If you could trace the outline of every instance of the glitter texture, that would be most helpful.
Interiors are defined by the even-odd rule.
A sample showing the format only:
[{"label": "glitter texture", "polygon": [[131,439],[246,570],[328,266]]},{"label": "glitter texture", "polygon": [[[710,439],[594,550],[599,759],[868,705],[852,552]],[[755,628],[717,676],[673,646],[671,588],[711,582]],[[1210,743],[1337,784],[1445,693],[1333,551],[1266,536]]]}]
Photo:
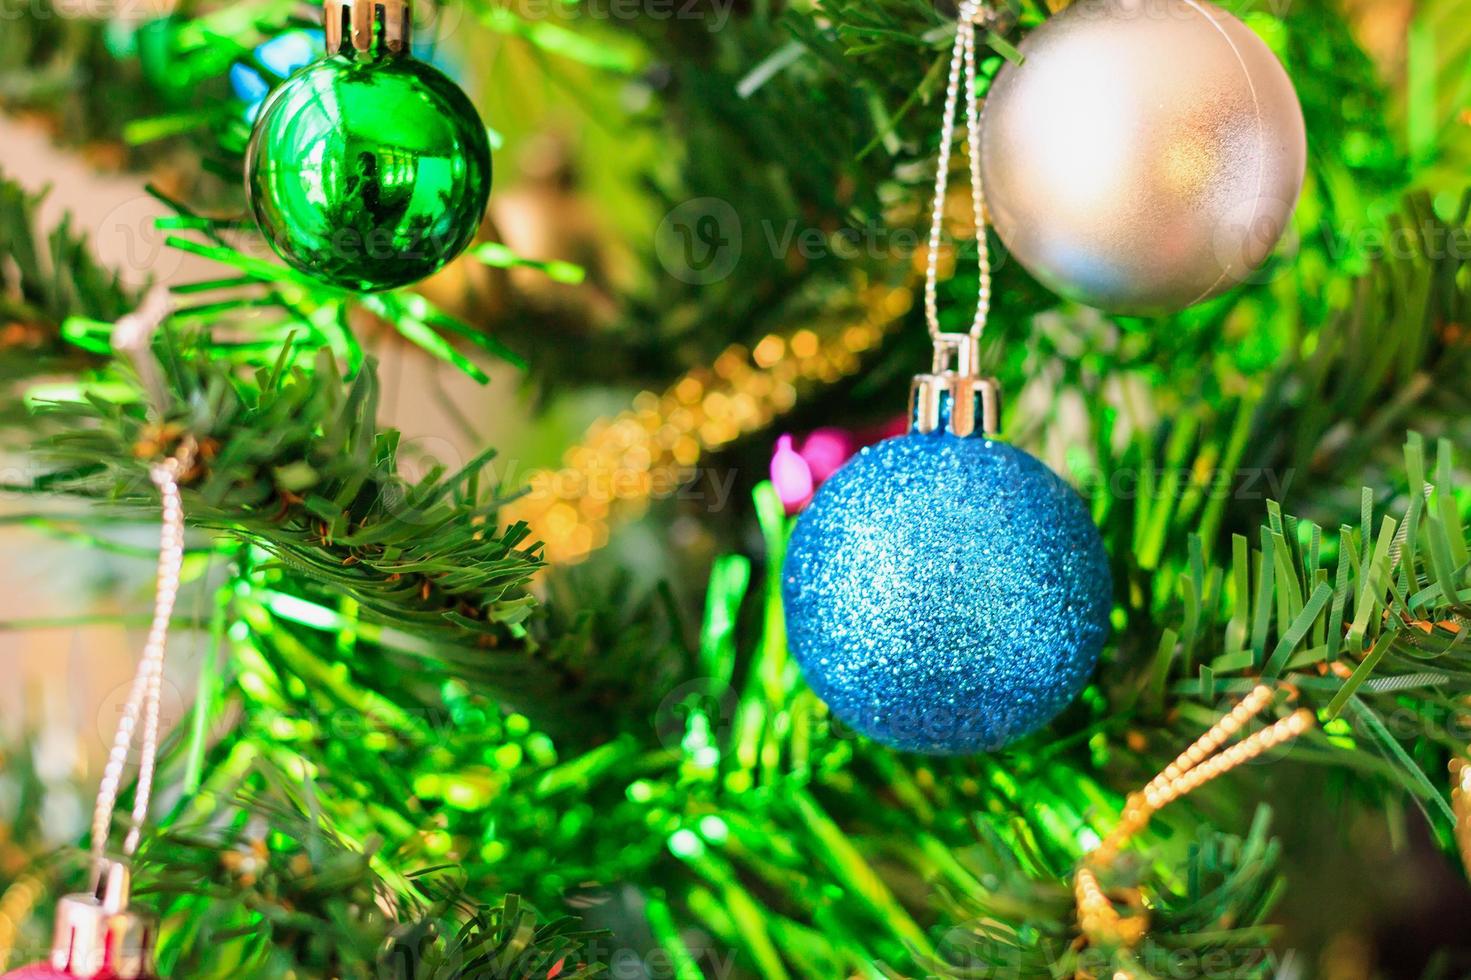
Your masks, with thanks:
[{"label": "glitter texture", "polygon": [[863,450],[820,489],[793,532],[782,575],[790,645],[809,683],[843,722],[892,747],[936,754],[959,754],[995,749],[1041,727],[1071,701],[1086,682],[1107,635],[1112,589],[1106,550],[1081,498],[1044,464],[1017,448],[978,436],[963,439],[943,432],[895,437]]}]

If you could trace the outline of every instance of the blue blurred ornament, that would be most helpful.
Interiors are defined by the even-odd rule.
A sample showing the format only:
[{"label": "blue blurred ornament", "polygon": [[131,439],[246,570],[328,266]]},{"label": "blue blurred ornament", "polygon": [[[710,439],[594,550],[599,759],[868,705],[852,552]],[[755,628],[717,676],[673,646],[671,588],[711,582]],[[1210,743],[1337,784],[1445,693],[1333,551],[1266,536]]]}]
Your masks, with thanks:
[{"label": "blue blurred ornament", "polygon": [[324,32],[317,30],[297,30],[279,35],[259,45],[254,52],[257,61],[265,68],[280,78],[285,78],[297,69],[317,59],[320,55],[321,47],[324,42]]},{"label": "blue blurred ornament", "polygon": [[256,47],[253,53],[256,62],[275,77],[267,80],[254,66],[241,62],[231,65],[229,76],[232,88],[236,97],[247,103],[246,121],[253,121],[261,103],[275,83],[287,77],[300,68],[319,59],[324,40],[324,32],[313,30],[292,30],[276,36]]},{"label": "blue blurred ornament", "polygon": [[[938,754],[960,754],[999,748],[1043,726],[1071,701],[1087,681],[1107,636],[1112,597],[1108,557],[1088,510],[1076,492],[1032,455],[990,437],[998,426],[999,391],[994,381],[975,376],[976,335],[936,333],[936,372],[915,377],[910,432],[863,449],[820,488],[793,531],[782,573],[789,643],[809,683],[844,723],[895,748]],[[956,370],[945,369],[952,354],[959,361]]]},{"label": "blue blurred ornament", "polygon": [[[247,122],[253,122],[263,101],[275,84],[320,58],[325,38],[322,30],[291,30],[265,41],[253,50],[254,60],[275,78],[266,78],[252,65],[240,61],[231,66],[229,76],[234,95],[247,104],[244,116]],[[434,65],[454,77],[458,74],[439,50],[433,38],[422,40],[416,39],[411,42],[411,53],[418,59]]]}]

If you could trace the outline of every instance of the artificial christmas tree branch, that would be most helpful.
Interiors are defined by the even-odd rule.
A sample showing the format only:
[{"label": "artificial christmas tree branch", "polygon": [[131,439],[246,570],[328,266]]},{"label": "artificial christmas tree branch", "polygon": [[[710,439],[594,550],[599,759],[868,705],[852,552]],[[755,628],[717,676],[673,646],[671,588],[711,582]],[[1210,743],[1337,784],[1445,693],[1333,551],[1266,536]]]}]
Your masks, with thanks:
[{"label": "artificial christmas tree branch", "polygon": [[458,473],[433,472],[412,486],[397,475],[394,465],[396,434],[379,432],[376,422],[377,386],[371,369],[344,385],[329,354],[323,353],[314,372],[281,365],[250,380],[238,378],[231,367],[175,350],[166,359],[169,390],[176,396],[165,424],[155,425],[133,407],[95,399],[42,406],[42,421],[59,429],[43,451],[55,468],[35,481],[34,490],[80,494],[127,507],[142,501],[137,452],[142,445],[169,447],[182,431],[193,433],[200,446],[200,463],[186,478],[191,517],[196,525],[230,531],[292,567],[351,595],[389,624],[414,630],[427,639],[478,640],[489,647],[506,641],[532,605],[523,587],[540,561],[522,526],[498,530],[493,519],[503,500],[481,490],[479,472],[488,459],[480,458]]},{"label": "artificial christmas tree branch", "polygon": [[0,264],[0,349],[26,351],[26,356],[5,358],[7,369],[12,370],[43,351],[54,356],[66,352],[61,337],[61,325],[70,317],[78,315],[113,320],[132,308],[138,296],[122,285],[117,275],[100,267],[89,251],[88,243],[72,230],[70,219],[65,219],[47,235],[40,231],[36,214],[46,194],[27,194],[20,186],[0,175],[0,240],[5,243],[6,261]]}]

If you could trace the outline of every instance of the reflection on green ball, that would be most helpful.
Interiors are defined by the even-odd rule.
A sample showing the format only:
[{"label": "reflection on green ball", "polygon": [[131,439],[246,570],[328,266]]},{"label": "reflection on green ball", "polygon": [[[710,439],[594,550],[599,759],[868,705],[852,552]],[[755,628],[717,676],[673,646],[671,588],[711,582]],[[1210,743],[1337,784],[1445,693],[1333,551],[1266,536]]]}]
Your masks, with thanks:
[{"label": "reflection on green ball", "polygon": [[430,275],[459,254],[474,237],[487,202],[492,176],[487,134],[472,104],[456,84],[432,66],[406,57],[361,61],[337,54],[303,68],[281,85],[260,109],[246,154],[247,194],[257,222],[275,251],[294,268],[340,287],[370,292],[405,285]]}]

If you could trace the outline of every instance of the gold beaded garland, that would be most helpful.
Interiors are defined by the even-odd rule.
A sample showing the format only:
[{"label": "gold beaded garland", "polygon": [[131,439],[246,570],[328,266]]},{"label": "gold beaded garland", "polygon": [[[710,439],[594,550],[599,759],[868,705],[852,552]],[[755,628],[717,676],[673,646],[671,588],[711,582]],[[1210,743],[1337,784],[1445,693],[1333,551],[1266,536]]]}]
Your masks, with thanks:
[{"label": "gold beaded garland", "polygon": [[1221,747],[1251,719],[1271,704],[1275,693],[1268,686],[1260,684],[1139,791],[1128,796],[1118,823],[1098,845],[1086,853],[1074,877],[1074,893],[1079,931],[1092,945],[1136,946],[1148,930],[1148,918],[1136,888],[1124,895],[1132,914],[1121,916],[1112,898],[1104,891],[1097,874],[1114,860],[1123,846],[1147,826],[1154,813],[1209,781],[1306,732],[1316,721],[1312,713],[1304,707],[1221,751]]},{"label": "gold beaded garland", "polygon": [[508,508],[508,519],[526,521],[544,544],[547,561],[560,564],[575,563],[607,544],[613,525],[642,515],[650,500],[669,496],[689,482],[702,455],[759,430],[794,406],[801,387],[813,383],[831,384],[858,371],[860,356],[874,348],[910,308],[914,298],[908,286],[870,286],[860,291],[863,318],[828,333],[804,327],[789,334],[769,334],[750,348],[732,344],[708,367],[688,372],[662,392],[641,391],[626,411],[592,424],[582,441],[563,453],[563,467],[538,471],[529,478],[528,493]]}]

